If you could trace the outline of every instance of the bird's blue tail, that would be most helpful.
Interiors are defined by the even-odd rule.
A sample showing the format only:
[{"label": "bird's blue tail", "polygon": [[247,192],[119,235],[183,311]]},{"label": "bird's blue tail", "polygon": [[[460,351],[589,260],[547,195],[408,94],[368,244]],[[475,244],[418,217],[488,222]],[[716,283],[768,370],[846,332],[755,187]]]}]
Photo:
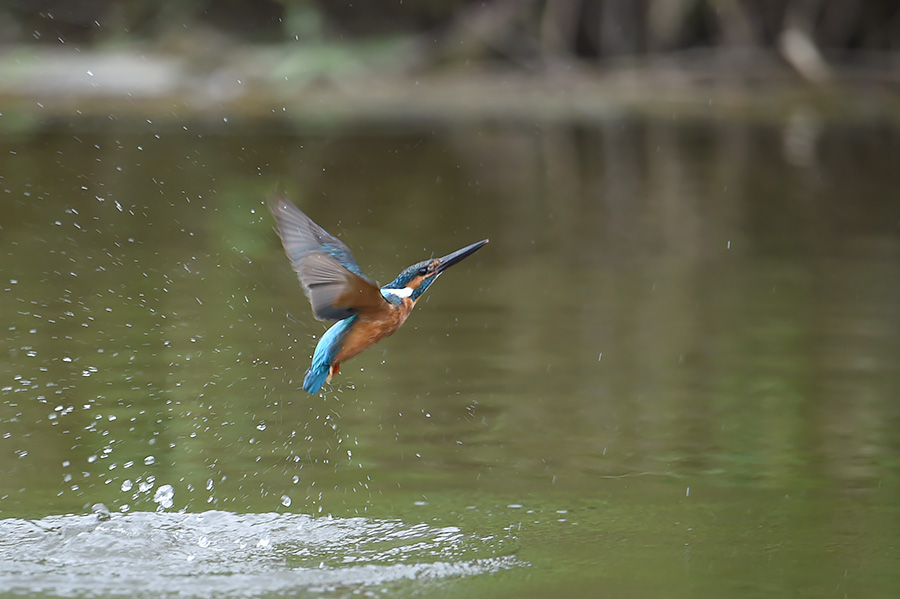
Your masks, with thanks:
[{"label": "bird's blue tail", "polygon": [[316,347],[313,356],[311,365],[306,373],[303,384],[303,389],[310,394],[317,394],[327,379],[334,359],[340,349],[344,337],[349,331],[358,316],[354,315],[336,323],[325,332]]},{"label": "bird's blue tail", "polygon": [[312,394],[318,393],[328,376],[330,368],[330,364],[322,364],[317,367],[311,366],[307,371],[303,383],[303,388],[307,393]]}]

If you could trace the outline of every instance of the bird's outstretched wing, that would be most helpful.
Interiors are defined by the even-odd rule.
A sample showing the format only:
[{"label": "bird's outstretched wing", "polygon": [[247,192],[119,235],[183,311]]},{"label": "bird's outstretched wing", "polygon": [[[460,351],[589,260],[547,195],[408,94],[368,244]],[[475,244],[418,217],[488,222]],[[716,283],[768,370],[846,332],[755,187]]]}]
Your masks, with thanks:
[{"label": "bird's outstretched wing", "polygon": [[269,200],[269,208],[275,219],[285,251],[299,277],[302,287],[312,306],[314,316],[320,320],[341,320],[355,314],[385,309],[387,305],[378,285],[363,274],[346,245],[338,239],[329,234],[283,196],[275,193]]}]

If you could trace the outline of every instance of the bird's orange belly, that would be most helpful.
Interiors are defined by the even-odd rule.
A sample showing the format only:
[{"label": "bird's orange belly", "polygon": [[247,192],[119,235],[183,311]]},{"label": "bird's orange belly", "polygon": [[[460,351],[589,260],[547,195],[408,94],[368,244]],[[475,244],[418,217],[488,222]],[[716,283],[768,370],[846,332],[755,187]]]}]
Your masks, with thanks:
[{"label": "bird's orange belly", "polygon": [[[410,312],[412,304],[408,308],[404,307],[390,311],[385,317],[372,319],[368,319],[361,317],[355,322],[344,339],[341,348],[333,360],[333,364],[339,364],[354,357],[372,345],[395,332],[404,323]],[[411,303],[408,299],[403,304]]]}]

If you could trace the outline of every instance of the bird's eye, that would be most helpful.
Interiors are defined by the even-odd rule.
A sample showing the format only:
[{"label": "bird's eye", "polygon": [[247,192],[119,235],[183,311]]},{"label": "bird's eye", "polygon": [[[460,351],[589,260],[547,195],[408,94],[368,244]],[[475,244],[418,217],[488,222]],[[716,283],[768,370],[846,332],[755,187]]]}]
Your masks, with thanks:
[{"label": "bird's eye", "polygon": [[423,276],[427,275],[429,271],[428,267],[423,267],[418,270],[418,275]]}]

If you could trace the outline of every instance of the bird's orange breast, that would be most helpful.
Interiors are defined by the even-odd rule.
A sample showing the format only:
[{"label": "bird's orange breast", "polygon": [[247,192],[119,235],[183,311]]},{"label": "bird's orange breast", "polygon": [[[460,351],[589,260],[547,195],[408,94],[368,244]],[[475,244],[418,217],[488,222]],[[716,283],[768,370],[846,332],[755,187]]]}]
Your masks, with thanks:
[{"label": "bird's orange breast", "polygon": [[354,357],[375,343],[392,334],[401,327],[409,315],[414,305],[413,300],[404,297],[400,306],[388,305],[388,309],[371,315],[360,314],[343,341],[342,346],[333,360],[333,364],[339,364]]}]

